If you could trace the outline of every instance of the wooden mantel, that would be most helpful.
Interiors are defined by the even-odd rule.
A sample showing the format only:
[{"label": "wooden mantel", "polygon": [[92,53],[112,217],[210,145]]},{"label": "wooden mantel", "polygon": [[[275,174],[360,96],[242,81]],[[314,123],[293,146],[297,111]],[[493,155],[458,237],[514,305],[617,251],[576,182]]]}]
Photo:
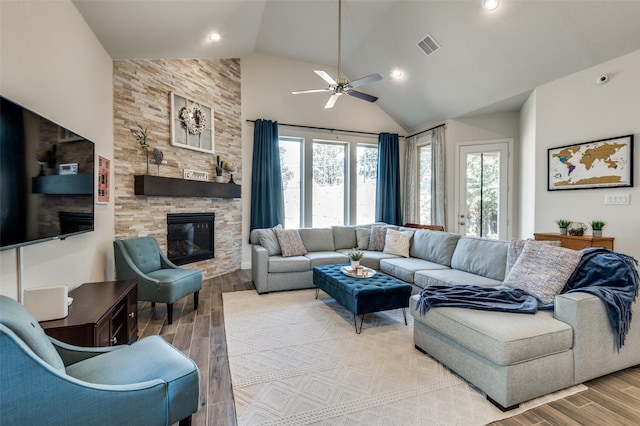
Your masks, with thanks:
[{"label": "wooden mantel", "polygon": [[229,183],[221,183],[206,181],[202,181],[146,175],[134,175],[134,195],[157,196],[188,197],[221,198],[241,198],[241,185]]}]

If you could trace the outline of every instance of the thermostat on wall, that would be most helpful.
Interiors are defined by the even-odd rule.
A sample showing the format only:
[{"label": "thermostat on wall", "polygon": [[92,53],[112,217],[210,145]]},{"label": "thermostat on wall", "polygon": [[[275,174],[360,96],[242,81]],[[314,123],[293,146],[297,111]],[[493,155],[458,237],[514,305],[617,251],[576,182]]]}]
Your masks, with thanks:
[{"label": "thermostat on wall", "polygon": [[60,175],[73,174],[77,174],[78,172],[78,163],[69,163],[67,164],[60,164],[59,167],[59,173]]}]

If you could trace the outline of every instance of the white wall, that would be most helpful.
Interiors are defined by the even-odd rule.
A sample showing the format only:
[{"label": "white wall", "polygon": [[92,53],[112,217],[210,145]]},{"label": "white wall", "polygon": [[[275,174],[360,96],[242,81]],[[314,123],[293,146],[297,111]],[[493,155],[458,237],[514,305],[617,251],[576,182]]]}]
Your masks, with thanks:
[{"label": "white wall", "polygon": [[[541,86],[536,90],[535,113],[523,118],[535,121],[536,154],[535,159],[535,232],[556,232],[555,220],[560,217],[587,223],[592,220],[599,219],[607,222],[603,235],[615,237],[615,250],[640,258],[640,211],[639,164],[640,150],[638,146],[640,127],[640,50]],[[634,157],[634,187],[624,188],[572,190],[547,192],[547,148],[556,147],[634,133],[636,147]],[[627,205],[604,205],[605,194],[629,194],[631,203]],[[606,85],[596,85],[596,79],[600,74],[609,74],[610,80]]]},{"label": "white wall", "polygon": [[517,211],[519,212],[518,217],[518,236],[532,237],[535,229],[535,210],[536,202],[535,195],[536,181],[535,169],[536,147],[536,97],[537,91],[534,91],[528,99],[520,112],[520,121],[521,125],[519,143],[519,155],[516,162],[518,171],[519,178],[518,182],[514,182],[514,187],[518,188],[519,199]]},{"label": "white wall", "polygon": [[[265,119],[276,120],[281,123],[372,132],[391,132],[406,135],[405,131],[392,119],[375,104],[366,102],[349,96],[342,96],[333,109],[324,110],[324,106],[329,97],[327,93],[292,95],[292,91],[326,87],[326,83],[312,71],[320,68],[335,76],[337,71],[315,64],[259,54],[254,54],[241,59],[242,83],[242,115],[243,163],[242,167],[243,253],[243,268],[249,268],[251,255],[248,243],[250,222],[251,170],[253,147],[253,125],[245,120]],[[401,142],[401,158],[403,158],[404,144]],[[366,86],[361,89],[366,92]]]},{"label": "white wall", "polygon": [[[455,184],[456,180],[456,151],[458,143],[467,142],[476,142],[514,139],[514,148],[513,157],[518,158],[519,112],[509,113],[496,113],[466,118],[447,120],[445,130],[446,150],[445,154],[446,172],[446,230],[450,232],[457,232],[456,222],[457,222],[455,205],[457,189]],[[512,197],[513,203],[510,209],[513,220],[518,217],[517,202],[517,195],[513,186],[514,193]],[[519,173],[516,162],[516,166],[513,175],[516,180]],[[510,223],[510,234],[514,233],[513,223]]]},{"label": "white wall", "polygon": [[[22,105],[95,142],[96,154],[113,159],[113,115],[112,62],[71,1],[4,1],[0,1],[0,92]],[[27,246],[23,248],[23,288],[30,288],[54,285],[67,285],[72,289],[85,282],[113,279],[110,273],[113,264],[112,243],[114,235],[114,211],[112,202],[107,205],[95,205],[95,231],[66,239]],[[0,293],[17,298],[17,250],[0,251]]]}]

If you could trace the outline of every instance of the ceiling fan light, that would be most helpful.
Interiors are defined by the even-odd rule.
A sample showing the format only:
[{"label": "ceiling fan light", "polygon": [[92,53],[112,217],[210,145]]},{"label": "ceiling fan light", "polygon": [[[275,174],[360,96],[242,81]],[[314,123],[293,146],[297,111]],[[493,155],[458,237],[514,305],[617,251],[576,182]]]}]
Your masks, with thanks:
[{"label": "ceiling fan light", "polygon": [[489,10],[495,10],[499,5],[499,0],[482,0],[482,5],[484,9]]},{"label": "ceiling fan light", "polygon": [[393,69],[390,74],[391,78],[394,79],[398,79],[402,77],[403,75],[403,74],[402,70],[398,69]]}]

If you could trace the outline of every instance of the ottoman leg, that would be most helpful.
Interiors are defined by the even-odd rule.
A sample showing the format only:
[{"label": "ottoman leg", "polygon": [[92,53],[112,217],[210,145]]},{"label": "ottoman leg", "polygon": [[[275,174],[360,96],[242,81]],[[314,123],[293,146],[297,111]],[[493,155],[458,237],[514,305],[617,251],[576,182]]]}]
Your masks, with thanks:
[{"label": "ottoman leg", "polygon": [[361,334],[362,327],[364,319],[364,314],[360,316],[361,318],[360,325],[358,329],[357,322],[357,318],[356,314],[353,314],[355,331],[356,331],[356,334]]},{"label": "ottoman leg", "polygon": [[408,325],[407,320],[406,312],[405,308],[402,308],[403,315],[405,324],[406,327]]},{"label": "ottoman leg", "polygon": [[317,301],[319,294],[319,289],[317,286],[315,289],[315,298]]}]

